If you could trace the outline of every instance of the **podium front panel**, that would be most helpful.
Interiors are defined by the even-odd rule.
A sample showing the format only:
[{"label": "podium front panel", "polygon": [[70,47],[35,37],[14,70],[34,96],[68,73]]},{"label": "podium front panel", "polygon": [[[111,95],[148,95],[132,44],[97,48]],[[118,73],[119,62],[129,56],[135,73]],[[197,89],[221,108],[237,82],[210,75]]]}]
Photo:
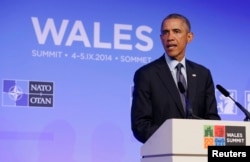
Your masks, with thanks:
[{"label": "podium front panel", "polygon": [[148,140],[141,148],[141,156],[165,156],[169,155],[178,156],[183,156],[187,155],[192,156],[207,156],[207,145],[250,145],[250,122],[232,121],[211,120],[177,119],[172,119],[170,120],[166,120],[161,126]]}]

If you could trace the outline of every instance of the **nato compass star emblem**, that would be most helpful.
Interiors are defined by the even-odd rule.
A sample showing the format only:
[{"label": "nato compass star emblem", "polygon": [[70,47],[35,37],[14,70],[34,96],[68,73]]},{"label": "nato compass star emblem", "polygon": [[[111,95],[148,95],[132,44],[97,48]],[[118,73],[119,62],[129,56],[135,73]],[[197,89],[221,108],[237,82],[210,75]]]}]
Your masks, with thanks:
[{"label": "nato compass star emblem", "polygon": [[16,101],[21,99],[23,94],[23,92],[21,88],[17,86],[13,86],[15,87],[11,87],[8,94],[9,94],[9,96],[12,100]]},{"label": "nato compass star emblem", "polygon": [[3,80],[2,105],[3,106],[13,107],[20,106],[28,106],[28,86],[28,81],[20,80]]}]

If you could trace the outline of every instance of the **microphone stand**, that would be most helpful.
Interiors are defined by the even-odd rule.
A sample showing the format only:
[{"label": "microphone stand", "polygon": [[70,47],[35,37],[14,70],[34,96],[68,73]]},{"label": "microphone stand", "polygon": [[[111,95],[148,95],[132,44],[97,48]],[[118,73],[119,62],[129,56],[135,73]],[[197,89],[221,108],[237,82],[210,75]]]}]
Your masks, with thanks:
[{"label": "microphone stand", "polygon": [[245,114],[245,118],[244,121],[250,121],[250,114],[241,104],[236,101],[229,95],[228,97],[233,100],[237,107]]},{"label": "microphone stand", "polygon": [[182,83],[180,82],[178,82],[178,88],[182,95],[183,95],[185,99],[186,109],[186,118],[189,119],[203,119],[199,117],[195,115],[194,116],[193,110],[190,103],[188,98],[186,94],[185,95],[186,91]]},{"label": "microphone stand", "polygon": [[191,119],[204,119],[199,117],[200,116],[194,115],[190,102],[189,104],[189,101],[186,97],[186,104],[188,111],[187,109],[188,113],[188,118]]},{"label": "microphone stand", "polygon": [[224,88],[220,85],[218,85],[220,84],[216,85],[216,87],[225,97],[229,97],[233,102],[234,100],[234,102],[238,107],[238,109],[239,107],[241,111],[245,114],[245,118],[244,121],[250,121],[250,114],[241,104],[236,101],[231,97],[229,92]]}]

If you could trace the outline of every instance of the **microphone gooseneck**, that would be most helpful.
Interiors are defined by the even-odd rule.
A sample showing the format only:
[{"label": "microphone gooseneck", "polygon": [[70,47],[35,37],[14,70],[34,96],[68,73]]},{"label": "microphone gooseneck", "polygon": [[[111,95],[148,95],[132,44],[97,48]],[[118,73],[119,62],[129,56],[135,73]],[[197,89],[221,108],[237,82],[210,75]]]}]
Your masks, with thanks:
[{"label": "microphone gooseneck", "polygon": [[249,121],[250,119],[250,114],[241,104],[236,101],[231,97],[229,92],[224,88],[220,85],[218,85],[220,84],[216,85],[216,87],[225,97],[229,97],[236,105],[245,115],[246,116],[244,120],[245,121]]},{"label": "microphone gooseneck", "polygon": [[185,93],[186,91],[182,83],[180,81],[176,84],[178,84],[178,88],[179,90],[182,94],[183,95],[185,96],[186,105],[186,109],[187,113],[188,113],[187,118],[198,119],[203,119],[193,114],[193,110],[190,103],[188,98],[186,94]]}]

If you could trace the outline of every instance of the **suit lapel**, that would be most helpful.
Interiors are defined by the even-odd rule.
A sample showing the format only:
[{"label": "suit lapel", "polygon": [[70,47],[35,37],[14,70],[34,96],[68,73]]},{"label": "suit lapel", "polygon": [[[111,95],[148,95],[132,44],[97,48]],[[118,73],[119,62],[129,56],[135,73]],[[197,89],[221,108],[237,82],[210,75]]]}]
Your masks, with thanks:
[{"label": "suit lapel", "polygon": [[[169,68],[167,65],[164,55],[158,59],[158,68],[157,72],[159,77],[169,93],[173,100],[176,104],[179,110],[183,117],[185,117],[185,113],[181,103],[181,100],[179,96],[179,91],[174,81],[173,77]],[[176,97],[177,96],[179,97]]]},{"label": "suit lapel", "polygon": [[188,97],[190,101],[190,105],[195,99],[197,86],[197,73],[194,66],[193,66],[191,62],[187,60],[186,62],[187,74],[188,90]]}]

